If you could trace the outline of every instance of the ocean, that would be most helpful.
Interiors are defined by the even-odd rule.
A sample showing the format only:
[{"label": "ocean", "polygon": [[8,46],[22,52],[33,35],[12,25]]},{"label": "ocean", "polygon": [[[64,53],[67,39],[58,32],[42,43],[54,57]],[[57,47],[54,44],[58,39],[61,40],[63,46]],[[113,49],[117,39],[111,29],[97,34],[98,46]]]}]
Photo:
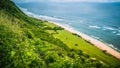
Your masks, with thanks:
[{"label": "ocean", "polygon": [[48,20],[56,22],[60,22],[59,23],[69,27],[78,31],[86,34],[109,45],[111,47],[119,51],[120,51],[120,3],[88,3],[77,2],[71,3],[61,3],[47,2],[43,2],[35,3],[37,2],[32,3],[28,2],[30,3],[16,3],[18,7],[20,7],[21,10],[27,14],[31,16]]}]

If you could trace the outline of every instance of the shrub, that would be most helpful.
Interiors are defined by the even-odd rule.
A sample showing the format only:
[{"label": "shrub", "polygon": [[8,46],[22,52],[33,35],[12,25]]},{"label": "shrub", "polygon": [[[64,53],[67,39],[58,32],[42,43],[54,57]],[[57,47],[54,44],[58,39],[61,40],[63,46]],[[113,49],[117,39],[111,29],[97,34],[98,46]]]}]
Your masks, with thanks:
[{"label": "shrub", "polygon": [[78,44],[75,44],[75,46],[78,46]]}]

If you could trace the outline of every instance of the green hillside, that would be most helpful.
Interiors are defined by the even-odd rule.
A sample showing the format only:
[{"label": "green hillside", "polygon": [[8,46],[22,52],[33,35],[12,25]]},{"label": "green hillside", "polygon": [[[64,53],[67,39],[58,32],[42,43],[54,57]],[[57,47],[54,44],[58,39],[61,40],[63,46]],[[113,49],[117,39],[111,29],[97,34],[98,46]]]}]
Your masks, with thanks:
[{"label": "green hillside", "polygon": [[26,15],[10,0],[0,0],[0,68],[119,68],[120,66],[120,60],[119,60],[108,54],[100,50],[93,45],[86,41],[81,38],[75,34],[69,32],[60,27],[50,23],[47,21],[36,19],[32,17],[30,17]]}]

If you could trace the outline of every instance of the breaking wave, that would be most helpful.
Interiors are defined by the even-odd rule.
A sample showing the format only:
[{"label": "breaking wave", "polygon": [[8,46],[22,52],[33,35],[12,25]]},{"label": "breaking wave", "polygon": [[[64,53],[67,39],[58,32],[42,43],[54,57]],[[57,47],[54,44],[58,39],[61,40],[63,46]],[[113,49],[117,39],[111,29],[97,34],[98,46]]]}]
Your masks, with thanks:
[{"label": "breaking wave", "polygon": [[29,9],[23,8],[20,7],[21,10],[26,14],[33,17],[40,19],[50,20],[57,21],[62,21],[64,19],[56,18],[54,15],[53,17],[49,16],[41,15],[33,13],[29,11],[27,10]]},{"label": "breaking wave", "polygon": [[89,26],[89,28],[95,28],[100,29],[101,27],[94,25],[96,26]]}]

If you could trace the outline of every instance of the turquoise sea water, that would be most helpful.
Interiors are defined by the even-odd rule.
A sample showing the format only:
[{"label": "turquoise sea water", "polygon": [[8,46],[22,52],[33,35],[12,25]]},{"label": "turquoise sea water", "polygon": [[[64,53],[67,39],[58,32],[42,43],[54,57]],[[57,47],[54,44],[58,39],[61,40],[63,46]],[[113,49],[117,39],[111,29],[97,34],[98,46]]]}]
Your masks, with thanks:
[{"label": "turquoise sea water", "polygon": [[82,2],[74,3],[52,3],[54,2],[37,3],[33,2],[35,3],[17,3],[17,4],[24,12],[28,14],[36,17],[45,19],[61,23],[75,29],[76,30],[84,33],[90,36],[108,44],[110,46],[120,51],[120,3],[80,3]]}]

